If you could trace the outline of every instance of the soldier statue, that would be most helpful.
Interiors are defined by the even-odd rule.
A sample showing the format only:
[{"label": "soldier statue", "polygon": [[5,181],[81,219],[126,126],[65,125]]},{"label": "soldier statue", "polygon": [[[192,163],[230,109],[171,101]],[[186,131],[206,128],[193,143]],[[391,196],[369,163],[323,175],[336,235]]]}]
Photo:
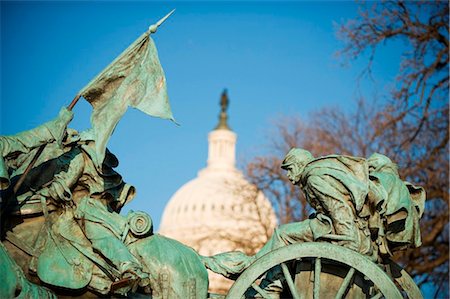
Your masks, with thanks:
[{"label": "soldier statue", "polygon": [[[204,265],[211,270],[232,279],[237,277],[256,260],[274,249],[291,244],[306,242],[327,242],[343,246],[367,256],[375,262],[392,255],[394,251],[411,247],[415,248],[421,245],[419,221],[423,213],[425,197],[424,190],[400,179],[397,170],[397,166],[386,156],[374,153],[369,159],[340,155],[332,155],[316,158],[307,150],[295,148],[288,152],[281,166],[285,170],[290,181],[302,189],[307,201],[316,212],[304,221],[285,224],[278,227],[271,238],[255,256],[248,256],[241,252],[229,252],[203,258]],[[265,290],[269,292],[280,292],[281,286],[276,272],[282,271],[278,268],[269,275],[273,280],[265,283]]]}]

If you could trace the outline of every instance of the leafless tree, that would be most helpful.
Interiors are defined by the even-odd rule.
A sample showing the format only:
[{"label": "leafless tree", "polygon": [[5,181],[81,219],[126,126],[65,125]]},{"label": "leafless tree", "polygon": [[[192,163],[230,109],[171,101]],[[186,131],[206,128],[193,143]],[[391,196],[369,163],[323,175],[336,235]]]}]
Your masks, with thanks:
[{"label": "leafless tree", "polygon": [[276,138],[269,138],[271,142],[268,146],[269,155],[256,157],[246,165],[246,174],[250,181],[259,189],[264,191],[274,206],[280,224],[291,222],[307,217],[309,209],[310,209],[301,191],[294,187],[289,181],[280,168],[281,162],[285,154],[289,149],[300,145],[301,139],[304,135],[304,126],[297,117],[282,118],[282,122],[275,122],[273,131],[268,133],[271,136],[276,136]]},{"label": "leafless tree", "polygon": [[[213,214],[217,220],[209,225],[203,225],[193,232],[191,238],[194,239],[190,245],[201,252],[203,247],[211,249],[216,253],[227,251],[238,250],[250,255],[255,254],[270,238],[276,226],[276,218],[270,203],[256,186],[247,182],[246,180],[233,178],[231,179],[224,178],[222,182],[223,186],[221,191],[226,195],[226,201],[221,204],[213,211],[206,211]],[[210,242],[216,242],[220,243],[217,248],[211,247]]]},{"label": "leafless tree", "polygon": [[[370,51],[370,59],[366,71],[370,73],[373,60],[378,47],[391,40],[402,39],[408,46],[403,54],[396,84],[392,91],[392,98],[378,118],[380,128],[401,126],[403,138],[396,138],[397,146],[412,144],[422,131],[436,126],[435,118],[439,118],[443,112],[448,116],[449,63],[449,7],[446,1],[386,1],[384,2],[373,2],[370,7],[362,6],[359,17],[349,21],[339,28],[338,35],[345,43],[345,48],[339,53],[344,57],[351,60],[360,57],[363,52]],[[444,142],[448,142],[448,135]]]},{"label": "leafless tree", "polygon": [[350,60],[361,56],[366,50],[370,51],[370,58],[367,70],[370,72],[372,62],[378,47],[394,39],[403,40],[408,47],[404,53],[391,99],[386,106],[381,108],[373,120],[374,138],[378,140],[380,147],[399,164],[404,178],[423,185],[427,191],[427,211],[422,222],[423,246],[419,249],[413,250],[399,258],[407,267],[413,276],[422,278],[421,283],[430,281],[436,286],[436,297],[442,289],[448,291],[449,259],[448,232],[449,202],[448,168],[449,132],[449,6],[447,1],[388,1],[371,3],[367,6],[362,6],[359,17],[340,26],[339,35],[345,43],[342,55]]},{"label": "leafless tree", "polygon": [[409,48],[402,54],[403,60],[400,65],[396,82],[387,102],[368,102],[361,99],[352,111],[342,111],[334,107],[318,110],[302,122],[296,117],[280,118],[275,127],[267,154],[253,159],[247,166],[247,173],[253,182],[266,193],[275,205],[281,223],[307,218],[309,209],[298,189],[292,186],[280,168],[281,161],[290,147],[308,148],[315,156],[336,153],[366,157],[376,151],[388,156],[399,165],[401,178],[425,187],[427,193],[426,212],[421,222],[422,239],[423,245],[419,248],[395,257],[421,285],[430,281],[435,287],[436,297],[448,291],[449,263],[449,117],[449,68],[448,59],[449,13],[448,2],[430,2],[416,1],[412,2],[392,1],[388,2],[373,2],[361,6],[360,15],[339,27],[339,36],[345,43],[344,49],[339,53],[347,62],[357,58],[366,51],[370,51],[368,66],[363,73],[369,74],[378,47],[393,39],[402,39]]}]

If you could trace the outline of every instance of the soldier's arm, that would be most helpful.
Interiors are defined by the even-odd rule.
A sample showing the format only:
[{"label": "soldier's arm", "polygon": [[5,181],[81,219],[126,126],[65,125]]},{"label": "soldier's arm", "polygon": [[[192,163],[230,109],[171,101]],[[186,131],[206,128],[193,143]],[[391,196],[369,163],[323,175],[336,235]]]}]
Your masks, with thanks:
[{"label": "soldier's arm", "polygon": [[0,136],[0,152],[3,158],[19,153],[28,153],[33,149],[42,145],[56,140],[60,141],[68,123],[70,122],[73,117],[73,112],[69,111],[65,108],[62,108],[57,118],[33,129],[9,136]]},{"label": "soldier's arm", "polygon": [[56,174],[52,181],[50,185],[38,191],[38,194],[52,199],[53,201],[61,203],[71,201],[72,197],[72,189],[81,177],[83,173],[84,169],[84,156],[79,148],[75,148],[68,153],[59,158],[60,168],[63,170]]}]

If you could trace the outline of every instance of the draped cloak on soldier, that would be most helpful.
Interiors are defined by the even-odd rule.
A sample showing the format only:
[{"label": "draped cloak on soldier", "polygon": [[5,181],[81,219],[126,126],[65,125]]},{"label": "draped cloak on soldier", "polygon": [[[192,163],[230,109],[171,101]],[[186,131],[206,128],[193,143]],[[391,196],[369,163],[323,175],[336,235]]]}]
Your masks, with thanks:
[{"label": "draped cloak on soldier", "polygon": [[[45,261],[46,256],[51,257],[46,261],[54,261],[59,252],[58,245],[64,246],[68,256],[88,261],[74,250],[70,250],[70,246],[64,245],[65,240],[59,235],[69,236],[69,240],[79,243],[87,250],[92,246],[112,261],[117,261],[116,266],[122,274],[131,266],[139,269],[139,264],[126,247],[120,241],[125,229],[125,221],[118,221],[114,219],[112,211],[119,212],[122,206],[134,197],[134,187],[124,183],[120,175],[112,169],[118,165],[117,159],[108,150],[100,171],[95,164],[96,158],[95,141],[87,139],[81,140],[73,130],[69,130],[70,134],[64,142],[63,147],[54,142],[47,144],[31,172],[27,176],[25,182],[17,193],[10,209],[11,214],[23,215],[46,214],[63,206],[74,206],[76,209],[65,209],[56,217],[52,214],[45,217],[51,217],[47,221],[52,224],[50,232],[53,236],[49,239],[45,231],[41,237],[48,240],[41,240],[36,243],[45,246],[37,249],[43,253],[39,258],[39,262]],[[63,287],[79,288],[88,283],[91,279],[92,270],[87,267],[84,272],[73,270],[73,274],[80,272],[85,273],[84,277],[73,277],[69,279],[63,275],[46,270],[43,266],[39,267],[38,260],[33,259],[30,268],[45,282]],[[103,233],[103,241],[109,235],[115,246],[110,246],[114,252],[108,253],[106,244],[97,245],[95,236],[87,235],[93,245],[89,244],[81,231],[77,231],[78,224],[74,221],[81,218],[97,223],[95,231],[102,229]],[[14,177],[25,169],[30,160],[28,156],[34,156],[33,152],[21,155],[15,160],[14,169],[9,169]],[[66,264],[65,274],[70,272],[71,266]],[[59,244],[52,243],[59,238]],[[95,215],[96,219],[92,219],[89,215]],[[67,285],[68,281],[75,285]],[[65,228],[60,230],[61,224]],[[88,228],[93,225],[87,224]]]},{"label": "draped cloak on soldier", "polygon": [[[378,205],[378,210],[379,216],[371,215],[369,225],[371,229],[382,230],[378,232],[385,234],[387,242],[386,254],[391,251],[404,249],[408,247],[416,248],[421,245],[421,241],[419,220],[423,216],[426,194],[423,188],[400,179],[396,165],[387,157],[381,154],[375,153],[367,160],[369,167],[370,180],[373,192],[371,193],[373,197],[369,196],[369,200],[377,199],[372,204]],[[386,219],[384,225],[380,219]]]},{"label": "draped cloak on soldier", "polygon": [[[118,214],[122,206],[134,198],[134,188],[123,182],[121,176],[113,170],[118,164],[116,157],[106,150],[105,158],[100,169],[95,163],[96,148],[89,132],[84,132],[79,135],[73,130],[68,129],[68,134],[61,147],[55,141],[48,144],[22,186],[12,204],[10,212],[18,217],[46,214],[47,219],[35,243],[33,258],[27,268],[47,284],[75,290],[86,287],[100,294],[108,294],[112,292],[111,283],[129,271],[139,274],[143,278],[148,277],[148,273],[153,273],[149,280],[155,298],[159,298],[156,292],[164,288],[159,279],[161,271],[171,271],[166,274],[178,284],[169,291],[182,297],[188,293],[192,293],[192,286],[196,285],[195,293],[206,294],[208,282],[206,272],[197,255],[193,250],[175,241],[156,235],[145,235],[139,238],[133,237],[129,231],[129,218]],[[8,160],[14,168],[10,170],[14,177],[26,167],[34,151],[20,155],[17,160]],[[9,234],[5,237],[19,246],[23,245]],[[135,257],[145,258],[144,264]],[[168,248],[178,249],[169,253]],[[47,271],[51,269],[58,271]]]},{"label": "draped cloak on soldier", "polygon": [[205,266],[215,272],[231,278],[245,270],[253,261],[274,249],[285,245],[302,242],[309,242],[321,240],[339,244],[369,256],[376,260],[379,254],[391,254],[391,251],[409,247],[416,247],[420,245],[419,221],[422,214],[425,194],[423,189],[402,181],[396,173],[388,172],[385,167],[373,167],[374,164],[389,164],[384,161],[380,163],[380,155],[373,155],[369,161],[363,158],[338,155],[332,155],[315,158],[307,151],[302,149],[292,149],[287,155],[281,166],[288,171],[288,178],[295,184],[300,184],[308,202],[317,211],[310,218],[299,222],[285,224],[278,227],[270,240],[256,255],[251,257],[239,252],[228,252],[209,257],[202,257]]},{"label": "draped cloak on soldier", "polygon": [[[384,254],[409,246],[414,248],[420,246],[420,233],[419,220],[422,215],[425,193],[423,189],[401,180],[397,172],[387,171],[387,164],[394,165],[388,158],[379,154],[374,154],[367,160],[363,158],[338,155],[331,155],[314,159],[305,166],[300,182],[308,201],[319,213],[325,208],[327,214],[336,213],[335,203],[346,199],[354,211],[354,217],[356,217],[356,225],[361,233],[361,243],[371,233],[380,238],[386,238],[380,249]],[[332,219],[335,233],[343,234],[339,227],[343,227],[348,232],[347,228],[355,225],[349,221],[345,224],[340,222],[344,220],[336,214]],[[389,160],[383,163],[383,167],[374,168],[370,167],[382,158]],[[321,195],[322,201],[317,201],[317,194]],[[316,232],[312,232],[320,236],[321,232]],[[385,218],[387,225],[383,224]]]}]

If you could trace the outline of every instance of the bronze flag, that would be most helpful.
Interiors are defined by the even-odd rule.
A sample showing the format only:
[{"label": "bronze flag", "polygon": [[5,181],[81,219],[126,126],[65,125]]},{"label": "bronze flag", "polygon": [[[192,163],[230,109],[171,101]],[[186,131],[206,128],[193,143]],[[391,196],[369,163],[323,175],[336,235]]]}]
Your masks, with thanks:
[{"label": "bronze flag", "polygon": [[164,73],[160,63],[155,45],[149,34],[156,31],[155,27],[151,28],[143,34],[86,86],[79,92],[93,107],[93,112],[91,116],[92,131],[96,142],[96,150],[99,167],[104,159],[107,143],[117,124],[129,106],[136,108],[151,116],[174,120],[171,110],[167,93],[166,81]]}]

